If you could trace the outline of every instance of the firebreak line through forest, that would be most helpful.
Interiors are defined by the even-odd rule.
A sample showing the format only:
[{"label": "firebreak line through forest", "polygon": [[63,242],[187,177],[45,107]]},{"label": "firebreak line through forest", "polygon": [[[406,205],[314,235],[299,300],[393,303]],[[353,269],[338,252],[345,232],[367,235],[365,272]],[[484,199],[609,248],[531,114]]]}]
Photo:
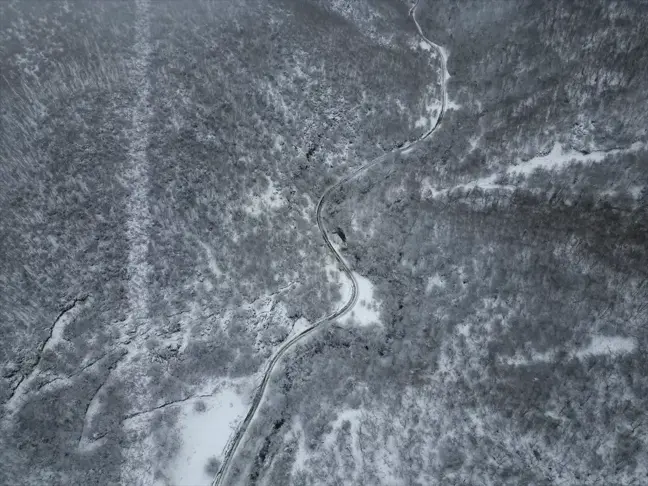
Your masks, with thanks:
[{"label": "firebreak line through forest", "polygon": [[226,445],[222,464],[212,483],[212,486],[223,486],[228,475],[230,467],[247,431],[259,408],[268,386],[272,374],[277,364],[281,359],[292,347],[315,331],[322,328],[324,324],[330,323],[349,312],[356,304],[358,296],[358,284],[351,270],[340,254],[333,245],[322,220],[322,213],[328,196],[343,185],[353,179],[366,170],[384,161],[393,154],[404,153],[416,145],[422,142],[435,132],[442,122],[447,107],[447,59],[444,49],[427,38],[424,34],[416,18],[416,10],[420,0],[416,1],[409,11],[419,35],[423,41],[437,52],[441,60],[442,92],[442,102],[440,112],[434,124],[427,132],[417,139],[365,163],[326,189],[319,200],[316,210],[317,225],[328,248],[332,253],[345,275],[352,282],[352,293],[350,299],[341,307],[331,314],[321,319],[292,338],[281,346],[270,361],[267,367],[247,414]]}]

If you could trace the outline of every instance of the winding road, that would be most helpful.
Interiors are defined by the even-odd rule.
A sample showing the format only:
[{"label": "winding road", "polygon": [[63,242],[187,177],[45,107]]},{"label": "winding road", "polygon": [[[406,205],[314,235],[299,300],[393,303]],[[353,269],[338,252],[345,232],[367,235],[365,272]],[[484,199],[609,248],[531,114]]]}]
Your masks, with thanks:
[{"label": "winding road", "polygon": [[362,165],[325,190],[318,202],[316,213],[317,225],[327,246],[334,256],[346,276],[352,282],[352,294],[349,300],[341,307],[284,343],[269,362],[260,385],[257,390],[248,413],[226,445],[223,462],[217,474],[212,482],[212,486],[223,486],[228,475],[231,465],[239,447],[262,401],[272,374],[277,364],[281,359],[295,344],[322,327],[347,313],[355,306],[358,296],[358,284],[351,270],[332,243],[322,220],[322,212],[328,196],[334,191],[366,170],[382,162],[391,155],[402,153],[428,138],[439,127],[445,114],[447,103],[447,59],[445,51],[442,47],[429,40],[424,34],[416,18],[416,10],[420,0],[417,0],[409,12],[423,41],[436,51],[441,59],[442,93],[442,103],[440,112],[433,126],[419,138]]}]

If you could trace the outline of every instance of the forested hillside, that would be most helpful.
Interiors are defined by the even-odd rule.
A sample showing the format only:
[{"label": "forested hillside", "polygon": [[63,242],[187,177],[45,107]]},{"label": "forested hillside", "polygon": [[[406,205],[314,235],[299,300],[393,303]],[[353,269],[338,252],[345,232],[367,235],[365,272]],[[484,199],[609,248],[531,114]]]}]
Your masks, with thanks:
[{"label": "forested hillside", "polygon": [[[422,41],[408,12],[413,4],[396,0],[276,0],[243,2],[155,0],[0,1],[0,484],[208,484],[219,469],[228,438],[244,416],[271,355],[286,341],[347,301],[348,289],[317,228],[314,209],[325,188],[362,164],[417,139],[435,125],[442,106],[441,55]],[[444,48],[448,58],[447,104],[442,122],[429,140],[388,157],[333,193],[324,208],[324,223],[365,291],[351,314],[323,327],[288,353],[274,372],[261,407],[232,463],[231,485],[534,484],[643,484],[647,482],[648,314],[648,3],[644,1],[421,1],[415,11],[424,35]]]},{"label": "forested hillside", "polygon": [[[336,10],[321,2],[281,0],[263,2],[70,0],[46,2],[0,1],[0,329],[4,342],[0,350],[2,422],[0,483],[7,484],[182,484],[186,477],[176,475],[188,459],[200,458],[192,476],[208,483],[223,447],[192,452],[186,416],[212,431],[210,418],[227,396],[243,408],[268,357],[297,327],[309,324],[329,312],[340,300],[340,282],[315,225],[315,205],[324,187],[358,163],[415,138],[429,128],[440,95],[429,53],[419,46],[403,3],[362,4],[362,11]],[[227,422],[219,439],[223,445],[231,431]]]},{"label": "forested hillside", "polygon": [[302,346],[276,376],[255,431],[261,439],[250,442],[240,455],[241,484],[641,484],[648,475],[645,462],[646,442],[648,311],[648,159],[646,126],[646,2],[465,2],[427,2],[418,10],[423,31],[448,50],[449,95],[454,105],[429,143],[376,168],[339,190],[327,214],[328,227],[341,228],[347,239],[342,251],[352,268],[372,282],[380,311],[380,325],[370,327],[336,326]]}]

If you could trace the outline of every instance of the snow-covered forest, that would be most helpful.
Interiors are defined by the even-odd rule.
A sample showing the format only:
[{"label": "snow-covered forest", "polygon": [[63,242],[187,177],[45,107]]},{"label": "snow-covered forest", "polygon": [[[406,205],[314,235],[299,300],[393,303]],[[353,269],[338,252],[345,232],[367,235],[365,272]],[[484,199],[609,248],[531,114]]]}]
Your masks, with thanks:
[{"label": "snow-covered forest", "polygon": [[[228,485],[643,484],[647,476],[648,345],[648,147],[647,2],[420,0],[415,14],[423,34],[441,47],[448,63],[445,84],[440,53],[422,40],[410,13],[413,3],[399,0],[252,0],[244,3],[215,0],[79,0],[29,1],[7,0],[0,3],[0,484],[74,484],[209,485],[230,458]],[[287,351],[269,377],[267,390],[240,446],[228,457],[230,444],[249,409],[272,356],[289,340],[344,305],[352,290],[317,228],[316,207],[326,187],[373,159],[380,161],[331,192],[321,217],[358,285],[358,301],[343,318],[329,322]],[[410,145],[436,126],[432,136]]]}]

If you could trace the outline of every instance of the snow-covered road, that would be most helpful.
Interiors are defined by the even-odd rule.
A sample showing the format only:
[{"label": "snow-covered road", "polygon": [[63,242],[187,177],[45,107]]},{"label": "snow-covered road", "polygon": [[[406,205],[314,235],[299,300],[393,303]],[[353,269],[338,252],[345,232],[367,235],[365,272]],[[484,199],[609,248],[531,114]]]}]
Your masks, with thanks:
[{"label": "snow-covered road", "polygon": [[298,343],[318,329],[350,312],[357,302],[359,285],[354,273],[334,246],[322,218],[322,211],[330,194],[368,169],[384,161],[393,154],[407,154],[415,145],[424,141],[439,127],[447,107],[447,81],[449,77],[447,69],[447,53],[442,47],[429,40],[424,34],[416,18],[416,10],[420,1],[418,0],[409,12],[424,43],[437,52],[441,60],[442,92],[441,106],[436,120],[428,131],[416,140],[405,144],[397,149],[365,163],[337,182],[326,189],[318,202],[316,214],[318,227],[327,246],[337,261],[342,271],[351,283],[352,291],[349,300],[341,307],[331,314],[323,318],[290,339],[280,347],[269,362],[260,385],[255,395],[248,413],[228,443],[225,450],[222,465],[213,482],[213,486],[219,486],[230,484],[227,480],[231,464],[262,401],[272,374],[281,358]]}]

